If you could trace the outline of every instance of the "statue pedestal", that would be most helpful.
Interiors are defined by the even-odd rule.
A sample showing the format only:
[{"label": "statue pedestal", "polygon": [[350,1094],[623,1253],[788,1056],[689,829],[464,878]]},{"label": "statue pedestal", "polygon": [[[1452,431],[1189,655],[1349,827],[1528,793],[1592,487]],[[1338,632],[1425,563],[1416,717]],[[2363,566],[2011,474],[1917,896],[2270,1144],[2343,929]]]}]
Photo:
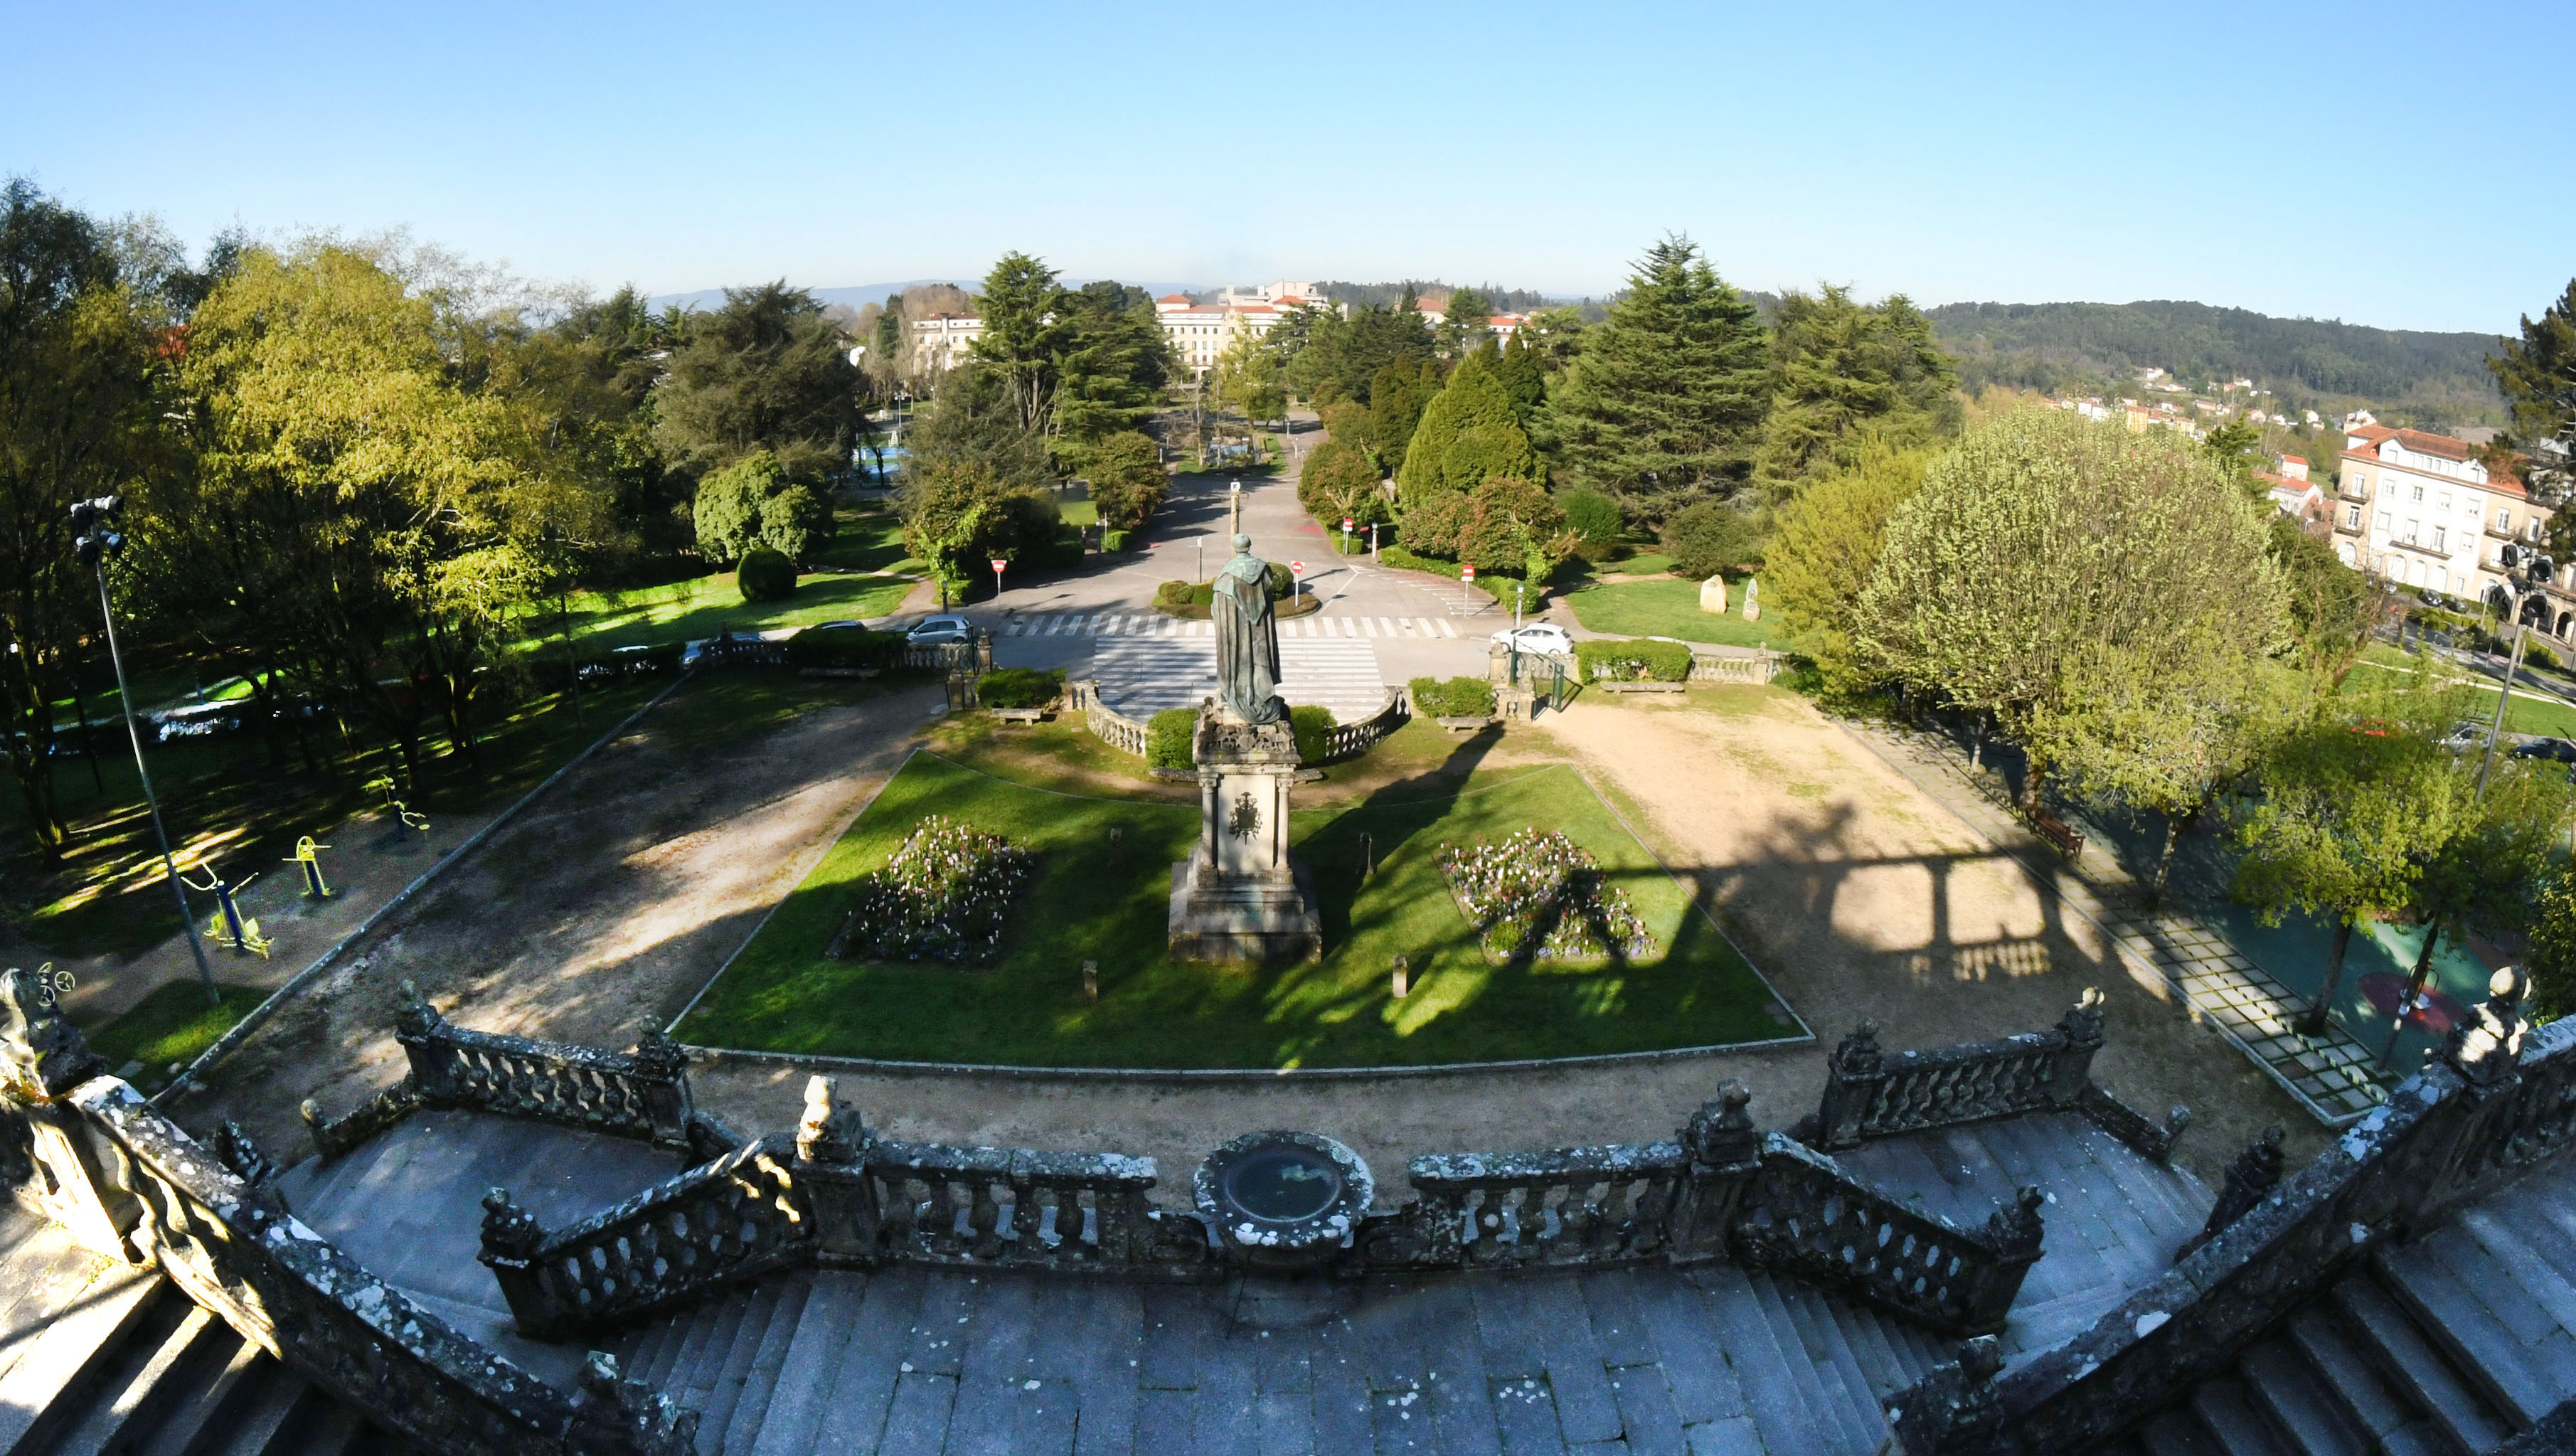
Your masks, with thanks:
[{"label": "statue pedestal", "polygon": [[1201,711],[1194,739],[1194,756],[1202,792],[1203,826],[1188,860],[1174,865],[1168,939],[1174,957],[1191,960],[1312,960],[1321,958],[1320,914],[1310,878],[1288,853],[1290,792],[1299,759],[1293,732],[1286,722],[1258,725],[1239,722],[1212,704]]}]

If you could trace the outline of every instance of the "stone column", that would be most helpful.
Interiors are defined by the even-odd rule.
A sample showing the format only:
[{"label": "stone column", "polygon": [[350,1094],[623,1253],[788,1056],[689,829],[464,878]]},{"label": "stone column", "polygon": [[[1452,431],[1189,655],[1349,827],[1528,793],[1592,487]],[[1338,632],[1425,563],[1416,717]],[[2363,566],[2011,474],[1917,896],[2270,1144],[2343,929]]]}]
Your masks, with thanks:
[{"label": "stone column", "polygon": [[881,1208],[874,1183],[864,1165],[873,1137],[857,1111],[837,1097],[837,1079],[815,1074],[806,1085],[804,1114],[797,1132],[795,1177],[805,1181],[816,1224],[817,1254],[824,1264],[872,1267],[878,1259]]},{"label": "stone column", "polygon": [[440,1034],[447,1028],[443,1018],[419,993],[415,983],[407,979],[400,984],[401,1003],[396,1014],[396,1039],[407,1055],[411,1081],[425,1103],[435,1106],[454,1101],[455,1094],[454,1051]]},{"label": "stone column", "polygon": [[1819,1112],[1816,1147],[1827,1151],[1858,1146],[1862,1139],[1861,1130],[1887,1076],[1883,1056],[1876,1039],[1875,1019],[1864,1018],[1852,1034],[1841,1041],[1829,1059],[1828,1078]]},{"label": "stone column", "polygon": [[563,1313],[548,1296],[534,1257],[546,1240],[546,1232],[531,1213],[516,1204],[505,1188],[493,1187],[481,1202],[485,1212],[478,1260],[493,1271],[520,1335],[538,1339],[552,1338],[563,1322]]},{"label": "stone column", "polygon": [[1679,1136],[1690,1160],[1671,1215],[1669,1246],[1672,1259],[1687,1262],[1714,1260],[1727,1254],[1731,1222],[1745,1190],[1760,1167],[1761,1135],[1748,1113],[1749,1093],[1739,1080],[1729,1079],[1721,1085],[1718,1098],[1702,1106]]},{"label": "stone column", "polygon": [[2103,1044],[2103,993],[2097,988],[2087,988],[2075,1005],[2068,1010],[2055,1029],[2065,1040],[2054,1060],[2049,1091],[2050,1100],[2060,1109],[2073,1109],[2079,1104],[2085,1087],[2089,1084],[2089,1065]]},{"label": "stone column", "polygon": [[685,1052],[675,1040],[659,1029],[649,1030],[630,1053],[635,1063],[635,1075],[657,1147],[687,1151],[690,1147],[689,1123],[693,1114],[693,1097],[687,1074]]}]

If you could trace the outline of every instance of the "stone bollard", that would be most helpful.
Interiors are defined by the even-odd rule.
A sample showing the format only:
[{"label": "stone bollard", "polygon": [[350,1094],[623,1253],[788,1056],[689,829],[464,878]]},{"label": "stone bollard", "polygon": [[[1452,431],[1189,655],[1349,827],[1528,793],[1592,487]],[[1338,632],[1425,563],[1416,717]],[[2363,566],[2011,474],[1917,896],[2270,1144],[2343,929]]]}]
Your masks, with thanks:
[{"label": "stone bollard", "polygon": [[1410,986],[1409,968],[1406,956],[1398,955],[1393,960],[1391,976],[1392,993],[1394,998],[1400,1000],[1408,998]]},{"label": "stone bollard", "polygon": [[1361,880],[1365,881],[1373,876],[1373,856],[1372,837],[1370,832],[1363,830],[1360,835],[1358,854]]}]

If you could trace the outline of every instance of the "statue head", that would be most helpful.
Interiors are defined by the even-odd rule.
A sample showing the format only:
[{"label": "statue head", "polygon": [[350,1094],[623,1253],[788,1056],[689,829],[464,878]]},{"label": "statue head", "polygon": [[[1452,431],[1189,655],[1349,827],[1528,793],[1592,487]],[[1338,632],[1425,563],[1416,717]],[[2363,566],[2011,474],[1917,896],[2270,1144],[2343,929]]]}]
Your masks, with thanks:
[{"label": "statue head", "polygon": [[1234,551],[1238,554],[1245,554],[1250,553],[1252,542],[1248,534],[1238,533],[1232,537],[1232,544]]}]

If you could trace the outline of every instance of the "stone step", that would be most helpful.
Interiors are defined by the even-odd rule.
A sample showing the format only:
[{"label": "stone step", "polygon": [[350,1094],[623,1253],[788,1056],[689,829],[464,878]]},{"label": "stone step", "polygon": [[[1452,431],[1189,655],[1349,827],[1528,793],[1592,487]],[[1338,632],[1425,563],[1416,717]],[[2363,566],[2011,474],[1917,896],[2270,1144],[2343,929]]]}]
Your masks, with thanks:
[{"label": "stone step", "polygon": [[192,1400],[213,1377],[209,1352],[220,1354],[223,1341],[238,1347],[239,1340],[218,1318],[172,1290],[164,1294],[100,1371],[79,1418],[65,1420],[47,1444],[54,1456],[102,1456],[111,1449],[129,1449],[148,1433],[168,1407]]},{"label": "stone step", "polygon": [[2429,1417],[2461,1452],[2489,1452],[2511,1434],[2511,1426],[2428,1339],[2400,1303],[2366,1269],[2341,1281],[2329,1296],[2365,1356],[2416,1411]]},{"label": "stone step", "polygon": [[48,1428],[59,1426],[71,1412],[65,1408],[86,1384],[116,1359],[127,1334],[145,1320],[170,1287],[157,1269],[135,1269],[116,1264],[85,1285],[29,1341],[5,1376],[0,1376],[0,1456],[31,1456],[44,1449]]},{"label": "stone step", "polygon": [[2423,1417],[2382,1376],[2344,1323],[2329,1306],[2313,1305],[2292,1317],[2282,1337],[2317,1378],[2346,1421],[2360,1432],[2364,1441],[2385,1441],[2394,1433],[2418,1423]]},{"label": "stone step", "polygon": [[2252,1348],[2238,1363],[2249,1403],[2296,1456],[2370,1456],[2371,1444],[2348,1416],[2325,1379],[2286,1337],[2276,1337]]},{"label": "stone step", "polygon": [[752,1451],[773,1401],[779,1377],[800,1327],[801,1314],[809,1299],[810,1279],[781,1280],[778,1296],[743,1378],[722,1447],[723,1451],[741,1456]]},{"label": "stone step", "polygon": [[2202,1382],[2189,1403],[2194,1417],[2226,1456],[2297,1456],[2291,1447],[2279,1439],[2253,1405],[2242,1381],[2229,1376]]},{"label": "stone step", "polygon": [[781,1303],[784,1285],[803,1282],[771,1279],[760,1281],[738,1292],[734,1297],[742,1306],[742,1316],[726,1346],[721,1362],[714,1364],[703,1406],[699,1450],[709,1456],[726,1451],[731,1418],[744,1393],[751,1367]]},{"label": "stone step", "polygon": [[[2420,1329],[2516,1428],[2528,1428],[2557,1403],[2550,1396],[2552,1384],[2534,1369],[2521,1343],[2474,1288],[2448,1268],[2433,1243],[2453,1232],[2444,1229],[2418,1243],[2380,1248],[2371,1261],[2385,1288],[2413,1315]],[[2489,1283],[2487,1297],[2506,1297]]]}]

